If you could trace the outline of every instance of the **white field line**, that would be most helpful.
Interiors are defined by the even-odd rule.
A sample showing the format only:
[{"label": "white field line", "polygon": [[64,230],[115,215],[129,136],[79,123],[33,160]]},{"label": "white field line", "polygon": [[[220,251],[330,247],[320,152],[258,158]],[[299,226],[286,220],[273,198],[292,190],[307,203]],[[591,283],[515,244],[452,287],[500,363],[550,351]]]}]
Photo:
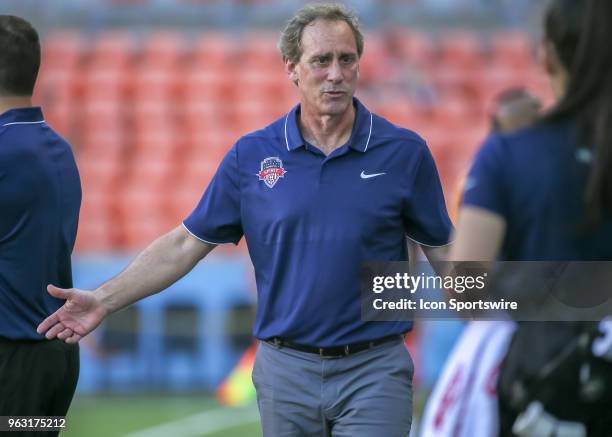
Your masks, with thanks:
[{"label": "white field line", "polygon": [[246,408],[217,408],[190,416],[126,434],[122,437],[196,437],[204,436],[241,425],[255,422],[259,420],[259,416],[257,408],[250,407]]}]

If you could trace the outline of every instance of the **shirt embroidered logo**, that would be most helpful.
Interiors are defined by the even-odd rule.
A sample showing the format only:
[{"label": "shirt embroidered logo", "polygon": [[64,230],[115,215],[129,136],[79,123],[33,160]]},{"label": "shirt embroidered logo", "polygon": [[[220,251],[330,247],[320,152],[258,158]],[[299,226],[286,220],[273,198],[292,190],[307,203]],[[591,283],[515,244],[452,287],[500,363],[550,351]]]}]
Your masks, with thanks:
[{"label": "shirt embroidered logo", "polygon": [[282,161],[277,157],[269,157],[260,162],[260,171],[257,175],[260,180],[264,181],[269,188],[273,188],[279,179],[284,177],[286,171],[283,167]]},{"label": "shirt embroidered logo", "polygon": [[387,174],[383,172],[384,173],[366,174],[363,170],[360,175],[361,178],[363,179],[367,179],[383,175]]}]

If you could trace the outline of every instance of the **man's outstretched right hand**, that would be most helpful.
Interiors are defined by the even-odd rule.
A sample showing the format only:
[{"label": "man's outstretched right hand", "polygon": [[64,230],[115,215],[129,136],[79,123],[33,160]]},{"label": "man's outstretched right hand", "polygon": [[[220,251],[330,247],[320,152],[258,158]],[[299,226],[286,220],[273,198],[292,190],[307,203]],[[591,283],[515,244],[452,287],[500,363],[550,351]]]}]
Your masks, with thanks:
[{"label": "man's outstretched right hand", "polygon": [[36,330],[40,334],[44,334],[47,339],[57,338],[69,343],[75,343],[95,329],[108,314],[108,311],[95,293],[76,289],[62,289],[49,284],[47,288],[49,294],[57,298],[66,300],[63,306],[40,323]]}]

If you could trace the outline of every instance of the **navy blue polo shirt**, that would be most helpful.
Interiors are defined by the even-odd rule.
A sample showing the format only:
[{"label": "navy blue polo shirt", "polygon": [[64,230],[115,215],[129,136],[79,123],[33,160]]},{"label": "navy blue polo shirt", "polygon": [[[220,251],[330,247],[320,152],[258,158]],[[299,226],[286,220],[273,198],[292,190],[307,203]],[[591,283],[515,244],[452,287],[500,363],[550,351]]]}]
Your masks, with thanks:
[{"label": "navy blue polo shirt", "polygon": [[608,220],[597,226],[585,226],[584,194],[592,162],[592,154],[589,147],[578,142],[574,123],[567,121],[541,122],[532,127],[509,134],[493,134],[486,141],[477,155],[466,182],[463,204],[483,208],[505,218],[507,226],[500,259],[512,261],[521,260],[543,261],[552,260],[612,260],[612,223]]},{"label": "navy blue polo shirt", "polygon": [[47,284],[51,283],[64,288],[72,287],[71,254],[75,241],[81,197],[80,179],[70,146],[45,123],[41,109],[37,107],[11,109],[0,115],[0,337],[11,339],[40,339],[44,337],[36,333],[36,327],[41,321],[60,307],[64,301],[51,297],[46,290]]},{"label": "navy blue polo shirt", "polygon": [[356,119],[348,142],[327,156],[304,140],[298,127],[299,104],[288,114],[263,129],[242,137],[229,151],[196,208],[183,223],[188,231],[201,240],[213,243],[237,243],[244,234],[255,270],[258,293],[258,304],[254,335],[262,340],[277,336],[302,344],[321,347],[337,346],[407,332],[412,326],[405,322],[363,322],[360,311],[360,267],[365,260],[398,261],[407,259],[406,236],[426,245],[437,246],[448,244],[451,227],[434,161],[423,139],[411,131],[400,128],[373,114],[355,99]]}]

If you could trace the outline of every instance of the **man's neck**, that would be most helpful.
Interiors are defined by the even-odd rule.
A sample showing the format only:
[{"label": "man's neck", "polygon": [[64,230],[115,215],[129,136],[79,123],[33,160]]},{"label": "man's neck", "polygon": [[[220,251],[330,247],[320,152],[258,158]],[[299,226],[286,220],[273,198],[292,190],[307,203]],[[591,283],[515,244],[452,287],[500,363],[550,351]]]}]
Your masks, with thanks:
[{"label": "man's neck", "polygon": [[328,155],[348,141],[355,121],[355,107],[351,104],[348,110],[342,114],[334,115],[322,115],[306,111],[301,108],[300,115],[300,126],[303,137],[308,142],[314,145],[327,155]]},{"label": "man's neck", "polygon": [[32,105],[32,100],[30,96],[2,96],[0,99],[0,114],[12,109],[18,108],[31,107]]}]

